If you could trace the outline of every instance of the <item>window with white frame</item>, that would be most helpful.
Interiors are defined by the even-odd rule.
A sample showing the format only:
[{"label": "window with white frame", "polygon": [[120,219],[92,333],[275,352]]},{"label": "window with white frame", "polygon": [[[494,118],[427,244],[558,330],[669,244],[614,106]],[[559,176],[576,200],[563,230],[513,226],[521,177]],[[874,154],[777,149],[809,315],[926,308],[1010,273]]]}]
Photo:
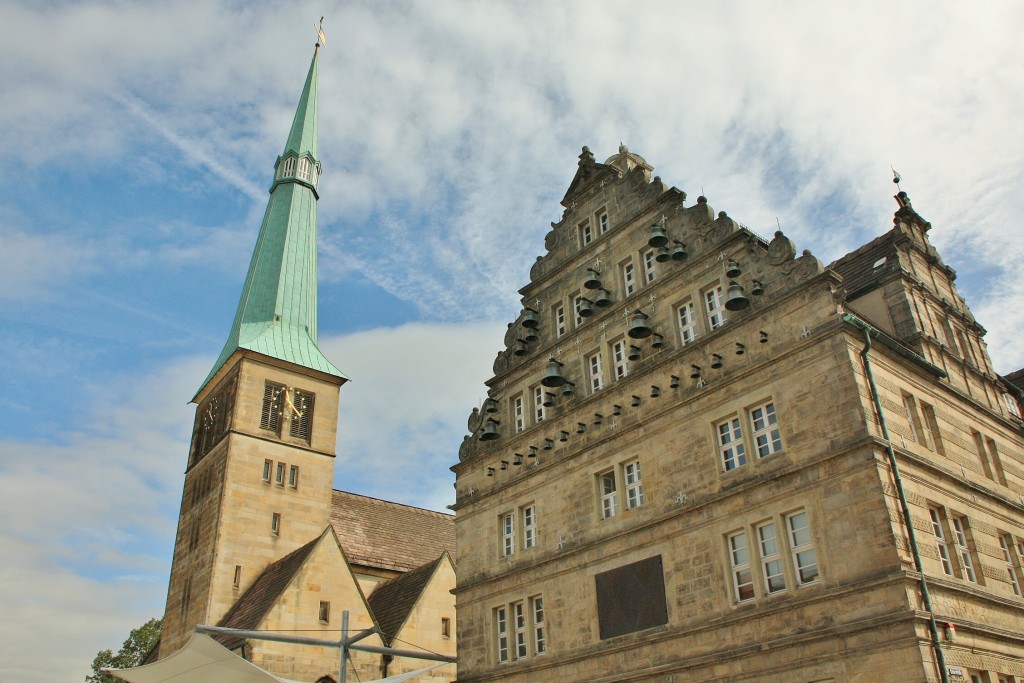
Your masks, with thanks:
[{"label": "window with white frame", "polygon": [[514,554],[515,550],[515,516],[511,511],[502,515],[499,520],[501,533],[502,549],[502,556],[506,557]]},{"label": "window with white frame", "polygon": [[271,480],[271,475],[273,467],[273,461],[268,459],[264,461],[262,476],[262,481],[269,483]]},{"label": "window with white frame", "polygon": [[942,444],[934,409],[930,404],[922,402],[920,404],[922,415],[922,434],[925,444],[928,448],[941,454],[945,454]]},{"label": "window with white frame", "polygon": [[812,539],[806,511],[789,515],[786,519],[789,531],[791,550],[798,585],[804,585],[816,581],[819,576],[816,554],[812,544]]},{"label": "window with white frame", "polygon": [[1014,545],[1012,537],[1007,534],[1000,534],[1000,544],[1006,564],[1009,577],[1009,581],[1015,595],[1021,598],[1022,594],[1021,584],[1022,582],[1020,560],[1014,556]]},{"label": "window with white frame", "polygon": [[589,220],[580,224],[578,228],[581,246],[585,246],[592,242],[594,237],[592,225],[591,227]]},{"label": "window with white frame", "polygon": [[546,618],[543,598],[540,594],[528,598],[495,607],[493,611],[495,658],[499,664],[544,654],[547,650],[547,641]]},{"label": "window with white frame", "polygon": [[545,391],[543,385],[539,385],[533,388],[533,400],[534,418],[536,423],[542,422],[546,416],[546,410],[543,404]]},{"label": "window with white frame", "polygon": [[289,477],[288,481],[289,487],[293,488],[297,488],[298,481],[299,477],[299,467],[295,465],[291,465],[289,468]]},{"label": "window with white frame", "polygon": [[537,526],[536,507],[532,505],[521,507],[522,544],[523,550],[532,548],[537,545]]},{"label": "window with white frame", "polygon": [[619,380],[627,376],[629,372],[627,346],[625,340],[620,340],[612,343],[612,358],[614,379]]},{"label": "window with white frame", "polygon": [[765,457],[781,450],[782,446],[781,436],[778,427],[774,404],[769,402],[751,409],[750,416],[752,431],[752,436],[757,454],[759,458]]},{"label": "window with white frame", "polygon": [[524,399],[521,394],[512,398],[512,403],[513,421],[516,433],[522,432],[525,428]]},{"label": "window with white frame", "polygon": [[539,655],[546,652],[545,617],[543,600],[542,596],[537,596],[531,597],[530,601],[533,620],[533,645],[535,654]]},{"label": "window with white frame", "polygon": [[717,329],[726,323],[726,312],[724,305],[721,285],[704,291],[704,297],[705,309],[709,330],[713,330]]},{"label": "window with white frame", "polygon": [[592,392],[596,392],[602,389],[604,385],[603,374],[603,366],[601,353],[599,351],[592,354],[588,357],[587,364],[589,375],[590,388]]},{"label": "window with white frame", "polygon": [[573,300],[574,320],[575,327],[580,327],[584,321],[584,317],[581,313],[583,305],[584,304],[582,295],[576,295]]},{"label": "window with white frame", "polygon": [[1008,413],[1019,420],[1022,419],[1021,407],[1016,398],[1011,393],[1002,393],[1004,404]]},{"label": "window with white frame", "polygon": [[750,556],[746,532],[741,531],[728,536],[729,553],[734,596],[735,602],[743,602],[755,598],[753,576],[750,565]]},{"label": "window with white frame", "polygon": [[657,277],[657,269],[656,252],[652,249],[645,252],[643,258],[645,283],[648,284],[653,283]]},{"label": "window with white frame", "polygon": [[935,538],[937,551],[941,564],[943,572],[948,575],[953,575],[953,570],[949,550],[949,546],[944,528],[944,515],[942,511],[937,508],[929,508],[929,514],[932,525],[933,534]]},{"label": "window with white frame", "polygon": [[283,486],[285,481],[286,464],[282,462],[278,462],[276,466],[275,483],[279,486]]},{"label": "window with white frame", "polygon": [[964,576],[970,582],[977,583],[977,577],[975,572],[973,559],[969,544],[969,524],[966,517],[953,516],[951,521],[958,552],[960,557]]},{"label": "window with white frame", "polygon": [[775,523],[772,521],[760,524],[756,528],[765,592],[769,594],[784,590],[786,586],[786,582],[783,563]]},{"label": "window with white frame", "polygon": [[298,163],[297,177],[302,180],[309,181],[311,178],[311,161],[307,158],[301,158]]},{"label": "window with white frame", "polygon": [[615,516],[618,512],[618,497],[615,471],[613,469],[598,475],[598,489],[600,500],[602,520]]},{"label": "window with white frame", "polygon": [[597,221],[599,234],[603,235],[609,230],[610,224],[608,212],[602,209],[597,214]]},{"label": "window with white frame", "polygon": [[281,527],[281,513],[272,513],[271,530],[272,534],[279,535]]},{"label": "window with white frame", "polygon": [[644,492],[642,480],[640,464],[638,460],[634,460],[623,465],[623,476],[625,487],[625,506],[626,510],[638,508],[644,504]]},{"label": "window with white frame", "polygon": [[555,307],[553,312],[555,325],[556,335],[560,337],[564,335],[567,332],[565,308],[562,304]]},{"label": "window with white frame", "polygon": [[915,442],[919,441],[917,425],[918,423],[916,405],[913,397],[904,393],[902,396],[902,403],[909,431],[908,436],[911,441]]},{"label": "window with white frame", "polygon": [[683,346],[690,343],[698,336],[698,329],[692,302],[686,302],[677,307],[677,320],[681,342]]},{"label": "window with white frame", "polygon": [[496,640],[496,658],[499,663],[509,662],[509,648],[508,609],[505,605],[494,609],[494,616]]},{"label": "window with white frame", "polygon": [[514,632],[514,640],[515,646],[514,653],[516,659],[521,659],[526,657],[528,653],[527,644],[527,617],[523,601],[511,604]]},{"label": "window with white frame", "polygon": [[625,296],[629,296],[636,292],[636,282],[634,265],[631,259],[622,263],[620,266],[623,284],[623,289]]},{"label": "window with white frame", "polygon": [[743,442],[743,437],[741,423],[739,417],[734,417],[717,424],[717,433],[720,455],[723,467],[727,471],[733,470],[746,464],[745,446]]}]

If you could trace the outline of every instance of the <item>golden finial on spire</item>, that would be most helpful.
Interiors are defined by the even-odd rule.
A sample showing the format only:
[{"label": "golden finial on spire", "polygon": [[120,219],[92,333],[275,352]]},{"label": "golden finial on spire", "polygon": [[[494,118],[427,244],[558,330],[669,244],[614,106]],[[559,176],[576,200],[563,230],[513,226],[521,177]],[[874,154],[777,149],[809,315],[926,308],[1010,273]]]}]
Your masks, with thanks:
[{"label": "golden finial on spire", "polygon": [[315,25],[316,30],[317,34],[317,41],[316,45],[319,49],[319,47],[325,46],[326,42],[326,37],[322,27],[324,17],[322,16],[320,19],[319,25]]}]

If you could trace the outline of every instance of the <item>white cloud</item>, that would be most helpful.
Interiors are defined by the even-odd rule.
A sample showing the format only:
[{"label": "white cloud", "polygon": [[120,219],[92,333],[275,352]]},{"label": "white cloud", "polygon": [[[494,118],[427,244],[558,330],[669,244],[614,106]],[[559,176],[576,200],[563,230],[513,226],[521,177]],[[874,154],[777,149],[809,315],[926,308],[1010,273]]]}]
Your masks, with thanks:
[{"label": "white cloud", "polygon": [[51,295],[54,288],[79,275],[92,269],[95,256],[94,246],[88,244],[72,244],[57,234],[29,234],[0,218],[0,284],[0,300],[26,302],[46,298]]}]

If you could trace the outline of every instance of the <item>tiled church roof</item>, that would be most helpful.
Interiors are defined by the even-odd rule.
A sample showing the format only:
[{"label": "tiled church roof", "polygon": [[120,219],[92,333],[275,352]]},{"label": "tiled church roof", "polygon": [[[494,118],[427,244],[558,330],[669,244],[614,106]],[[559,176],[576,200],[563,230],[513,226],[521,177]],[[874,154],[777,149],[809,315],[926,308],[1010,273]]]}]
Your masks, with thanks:
[{"label": "tiled church roof", "polygon": [[439,558],[413,570],[377,585],[368,599],[371,610],[388,643],[393,641],[433,575],[440,561],[445,558],[442,554]]},{"label": "tiled church roof", "polygon": [[332,498],[331,523],[351,564],[404,572],[412,570],[437,559],[445,551],[454,554],[455,548],[454,516],[347,492],[335,490]]}]

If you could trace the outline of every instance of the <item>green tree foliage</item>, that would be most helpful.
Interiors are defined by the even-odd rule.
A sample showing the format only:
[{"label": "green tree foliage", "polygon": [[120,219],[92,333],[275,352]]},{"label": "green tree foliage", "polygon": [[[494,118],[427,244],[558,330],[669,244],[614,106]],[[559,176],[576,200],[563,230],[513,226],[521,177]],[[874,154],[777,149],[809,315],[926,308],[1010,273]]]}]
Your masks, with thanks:
[{"label": "green tree foliage", "polygon": [[85,678],[86,683],[124,683],[121,679],[101,671],[104,668],[127,668],[139,665],[159,639],[161,633],[162,621],[157,619],[151,619],[139,628],[132,630],[119,651],[115,654],[109,649],[100,651],[93,661],[92,668],[93,674]]}]

